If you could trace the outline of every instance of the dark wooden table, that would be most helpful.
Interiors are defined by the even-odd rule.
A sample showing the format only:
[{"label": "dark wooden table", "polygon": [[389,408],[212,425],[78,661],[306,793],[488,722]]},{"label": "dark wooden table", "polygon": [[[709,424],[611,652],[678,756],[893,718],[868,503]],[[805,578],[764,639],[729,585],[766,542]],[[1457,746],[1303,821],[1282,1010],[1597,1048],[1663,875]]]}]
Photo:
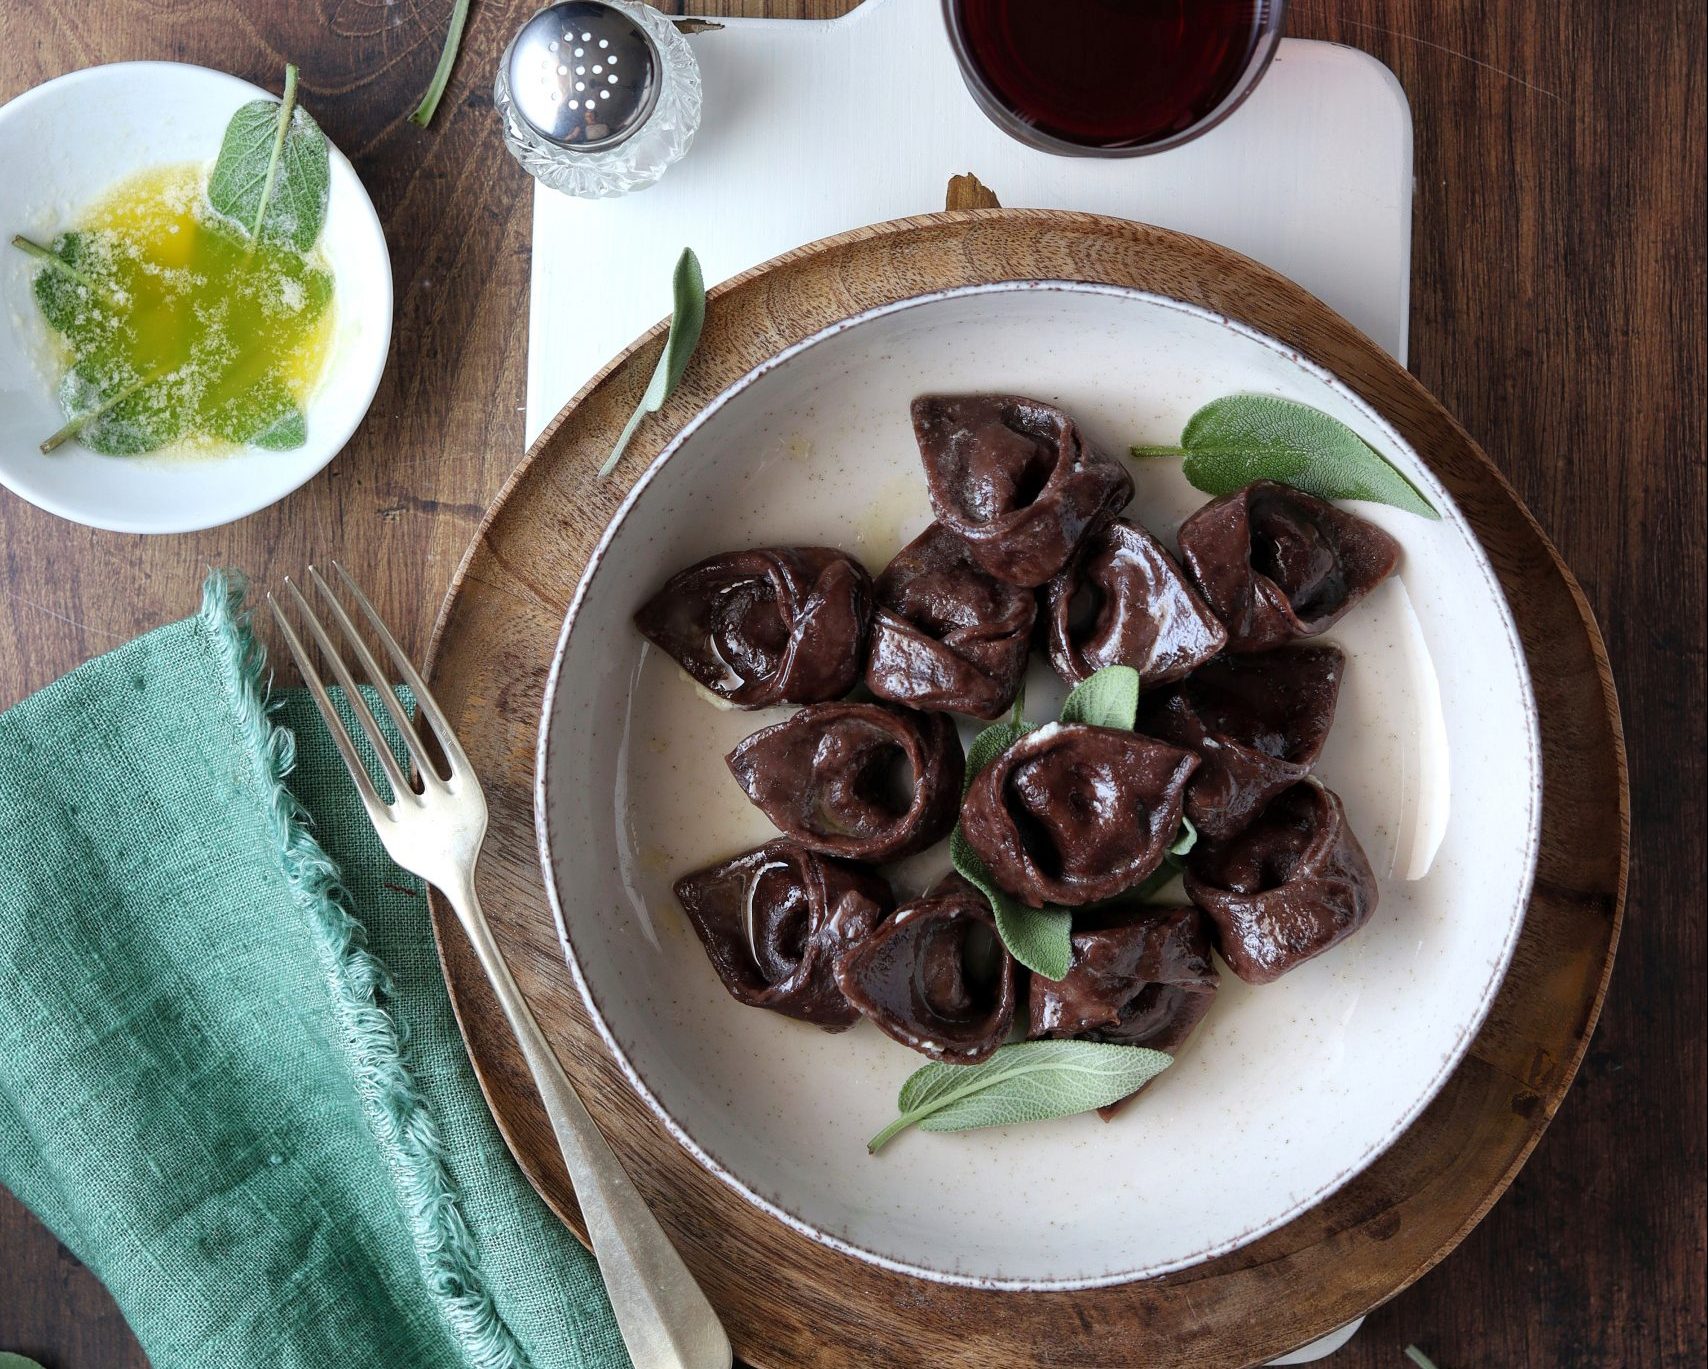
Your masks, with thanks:
[{"label": "dark wooden table", "polygon": [[[1289,31],[1368,48],[1398,72],[1416,116],[1417,197],[1411,353],[1415,370],[1502,466],[1579,576],[1604,628],[1622,696],[1631,758],[1635,859],[1625,935],[1602,1023],[1572,1094],[1511,1192],[1443,1265],[1376,1313],[1335,1365],[1396,1369],[1414,1341],[1447,1369],[1500,1365],[1696,1366],[1705,1362],[1704,753],[1705,171],[1704,0],[1340,0],[1296,0]],[[171,7],[144,0],[0,0],[0,101],[74,67],[130,58],[182,58],[275,86],[287,57],[303,67],[304,100],[356,165],[388,229],[398,299],[393,357],[370,417],[342,457],[299,494],[234,526],[185,537],[148,538],[87,531],[0,492],[0,707],[129,637],[192,609],[207,564],[237,565],[266,581],[315,557],[341,556],[417,652],[476,520],[522,453],[530,183],[501,149],[488,90],[498,51],[536,0],[477,0],[455,79],[431,131],[405,121],[435,61],[449,0],[207,0]],[[0,1348],[28,1352],[53,1369],[130,1369],[147,1363],[99,1282],[0,1189]],[[830,16],[847,0],[692,4],[697,12]]]}]

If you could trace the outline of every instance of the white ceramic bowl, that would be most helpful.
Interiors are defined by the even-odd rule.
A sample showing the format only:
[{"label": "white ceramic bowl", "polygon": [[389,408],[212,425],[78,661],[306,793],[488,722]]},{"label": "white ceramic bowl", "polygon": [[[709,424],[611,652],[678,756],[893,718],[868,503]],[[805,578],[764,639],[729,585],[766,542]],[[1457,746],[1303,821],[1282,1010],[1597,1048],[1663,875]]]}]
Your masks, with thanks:
[{"label": "white ceramic bowl", "polygon": [[[1176,1270],[1250,1241],[1331,1194],[1393,1142],[1447,1078],[1490,1006],[1519,932],[1533,871],[1541,805],[1535,705],[1511,618],[1483,552],[1445,491],[1387,424],[1342,385],[1272,340],[1196,308],[1124,288],[1031,282],[930,295],[847,321],[763,365],[708,406],[641,479],[601,542],[573,601],[546,697],[537,792],[541,852],[572,968],[603,1032],[640,1095],[704,1164],[779,1219],[843,1251],[932,1279],[1026,1289],[1093,1286]],[[1013,390],[1061,404],[1106,451],[1175,439],[1189,413],[1213,397],[1247,390],[1287,395],[1342,417],[1403,469],[1445,514],[1437,523],[1374,505],[1357,508],[1403,542],[1402,571],[1332,632],[1350,657],[1335,726],[1320,765],[1383,881],[1379,911],[1354,938],[1261,989],[1224,975],[1216,1006],[1170,1070],[1110,1124],[1091,1116],[956,1135],[905,1134],[874,1158],[862,1143],[893,1116],[897,1087],[923,1060],[864,1023],[839,1036],[738,1004],[725,992],[670,891],[673,878],[772,835],[723,767],[722,752],[780,714],[715,708],[634,631],[629,616],[670,573],[710,553],[756,544],[831,543],[855,552],[875,571],[931,518],[908,416],[909,400],[925,390]],[[1166,539],[1204,498],[1168,460],[1139,465],[1134,513]],[[1035,653],[1027,715],[1049,717],[1063,691]],[[947,865],[939,849],[904,869],[904,897]]]},{"label": "white ceramic bowl", "polygon": [[390,261],[379,220],[350,162],[333,147],[328,212],[320,244],[334,274],[336,324],[325,376],[307,408],[308,441],[287,453],[247,449],[221,459],[121,458],[98,455],[72,442],[45,456],[37,444],[65,421],[56,400],[48,340],[31,292],[35,263],[6,244],[14,232],[48,240],[122,179],[154,166],[214,160],[231,113],[254,98],[278,96],[231,75],[179,62],[133,62],[87,68],[47,82],[0,107],[0,185],[6,187],[0,219],[0,484],[50,512],[90,526],[124,532],[186,532],[225,523],[266,507],[307,482],[341,450],[365,414],[380,381],[389,345],[392,305]]}]

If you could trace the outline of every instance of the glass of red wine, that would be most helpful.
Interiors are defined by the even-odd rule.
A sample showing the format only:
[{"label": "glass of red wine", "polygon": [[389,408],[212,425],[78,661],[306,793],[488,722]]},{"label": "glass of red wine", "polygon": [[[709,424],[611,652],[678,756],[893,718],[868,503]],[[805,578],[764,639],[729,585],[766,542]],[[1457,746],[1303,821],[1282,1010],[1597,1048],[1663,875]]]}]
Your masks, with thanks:
[{"label": "glass of red wine", "polygon": [[943,0],[949,35],[971,94],[992,120],[1018,140],[1042,150],[1065,155],[1116,157],[1162,152],[1202,134],[1226,118],[1254,88],[1274,54],[1282,29],[1286,0]]}]

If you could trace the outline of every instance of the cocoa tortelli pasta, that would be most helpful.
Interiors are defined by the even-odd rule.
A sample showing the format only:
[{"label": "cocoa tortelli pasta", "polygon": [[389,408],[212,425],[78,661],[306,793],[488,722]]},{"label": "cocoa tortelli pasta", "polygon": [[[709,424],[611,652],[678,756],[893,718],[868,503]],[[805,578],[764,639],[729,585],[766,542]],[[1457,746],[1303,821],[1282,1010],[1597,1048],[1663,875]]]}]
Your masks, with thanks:
[{"label": "cocoa tortelli pasta", "polygon": [[1331,727],[1345,665],[1344,654],[1327,643],[1283,648],[1268,653],[1223,657],[1197,670],[1190,678],[1141,702],[1139,729],[1195,753],[1201,761],[1186,790],[1185,813],[1203,835],[1214,838],[1231,837],[1254,819],[1272,797],[1305,777],[1316,762]]},{"label": "cocoa tortelli pasta", "polygon": [[1204,506],[1181,527],[1178,540],[1185,567],[1228,633],[1228,649],[1238,652],[1262,651],[1325,631],[1394,570],[1400,557],[1400,545],[1382,529],[1319,498],[1271,481],[1258,481]]},{"label": "cocoa tortelli pasta", "polygon": [[1071,683],[1083,681],[1105,666],[1126,665],[1138,671],[1145,689],[1180,679],[1217,654],[1226,643],[1227,633],[1160,542],[1136,522],[1117,518],[1091,531],[1069,564],[1047,586],[1049,657],[1056,672]]},{"label": "cocoa tortelli pasta", "polygon": [[845,999],[835,979],[835,964],[848,949],[870,936],[894,903],[888,884],[873,871],[819,854],[781,838],[677,880],[674,891],[726,988],[736,1000],[838,1031],[852,1025],[860,1014]]},{"label": "cocoa tortelli pasta", "polygon": [[634,615],[638,629],[679,663],[704,688],[738,706],[752,708],[835,699],[845,695],[861,677],[871,605],[871,580],[862,565],[843,553],[826,547],[784,547],[743,550],[710,557],[675,575]]},{"label": "cocoa tortelli pasta", "polygon": [[939,521],[966,540],[973,560],[990,575],[1021,587],[1041,586],[1066,565],[1088,530],[1121,509],[1134,493],[1129,471],[1090,447],[1076,424],[1056,407],[1032,399],[1003,395],[923,396],[913,402],[912,415],[932,506]]},{"label": "cocoa tortelli pasta", "polygon": [[1025,674],[1037,604],[1031,591],[990,576],[976,565],[967,541],[940,522],[934,522],[893,559],[874,583],[875,606],[865,678],[868,689],[878,698],[919,709],[956,711],[987,720],[997,718],[1011,707]]},{"label": "cocoa tortelli pasta", "polygon": [[968,789],[961,813],[961,830],[1003,888],[1032,907],[1082,905],[1117,896],[1154,872],[1180,827],[1185,786],[1199,762],[1190,753],[1149,737],[1118,729],[1057,723],[1027,733],[981,772]]},{"label": "cocoa tortelli pasta", "polygon": [[[1070,971],[1058,982],[1034,974],[1029,982],[1029,1038],[1073,1038],[1149,1048],[1175,1054],[1209,1011],[1219,982],[1203,915],[1195,906],[1126,908],[1077,917],[1071,939]],[[1108,1117],[1129,1100],[1100,1110]]]},{"label": "cocoa tortelli pasta", "polygon": [[954,825],[963,781],[963,753],[957,730],[947,714],[918,712],[874,704],[844,702],[813,705],[746,738],[729,753],[726,763],[745,793],[788,838],[827,854],[866,860],[894,860],[942,840]]},{"label": "cocoa tortelli pasta", "polygon": [[[1177,1052],[1212,1009],[1219,983],[1215,951],[1243,981],[1264,985],[1341,942],[1371,918],[1379,886],[1338,797],[1313,776],[1333,724],[1348,660],[1338,645],[1314,641],[1397,568],[1401,548],[1381,527],[1289,486],[1262,480],[1206,503],[1180,527],[1179,557],[1125,508],[1134,491],[1127,469],[1093,449],[1075,422],[1053,405],[1011,394],[924,395],[911,412],[934,519],[872,579],[853,557],[825,546],[778,546],[715,555],[675,575],[634,615],[638,628],[706,689],[741,708],[800,706],[742,739],[725,757],[733,779],[781,837],[680,878],[674,889],[723,984],[738,1001],[839,1031],[865,1016],[887,1035],[936,1061],[967,1065],[987,1059],[1013,1036]],[[992,722],[1016,708],[1036,637],[1060,677],[1083,688],[1064,721],[990,731],[970,777],[955,715]],[[890,883],[918,889],[917,865],[877,870],[940,844],[959,823],[952,873],[896,907]],[[1060,967],[1064,925],[1068,966],[1059,980],[1029,971],[1002,941],[1006,930],[1029,963]],[[1149,903],[1181,874],[1188,902]],[[1105,1053],[1050,1047],[1026,1058],[1058,1059]]]},{"label": "cocoa tortelli pasta", "polygon": [[1366,922],[1378,904],[1378,885],[1364,852],[1348,826],[1341,799],[1319,783],[1308,779],[1275,796],[1255,821],[1226,842],[1201,842],[1188,858],[1185,885],[1188,896],[1210,918],[1218,951],[1235,974],[1251,984],[1268,983],[1342,941]]},{"label": "cocoa tortelli pasta", "polygon": [[844,997],[892,1038],[934,1059],[971,1064],[992,1054],[1009,1036],[1014,1019],[1020,971],[996,934],[991,907],[982,893],[957,875],[949,875],[924,896],[901,905],[892,916],[838,961],[835,977]]}]

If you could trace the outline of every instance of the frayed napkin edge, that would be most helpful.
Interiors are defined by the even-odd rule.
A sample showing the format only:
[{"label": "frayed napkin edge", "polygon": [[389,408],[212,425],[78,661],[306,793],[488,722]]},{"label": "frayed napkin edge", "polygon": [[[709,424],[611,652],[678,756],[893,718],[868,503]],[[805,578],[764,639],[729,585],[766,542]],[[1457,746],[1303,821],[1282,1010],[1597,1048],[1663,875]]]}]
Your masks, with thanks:
[{"label": "frayed napkin edge", "polygon": [[309,815],[284,782],[295,765],[295,735],[273,723],[264,685],[266,658],[245,607],[248,580],[239,572],[212,568],[205,579],[198,621],[219,667],[238,727],[249,744],[268,823],[278,843],[279,859],[294,899],[306,914],[327,969],[333,1003],[352,1053],[354,1082],[373,1136],[394,1179],[425,1282],[450,1332],[466,1350],[473,1369],[530,1369],[530,1360],[498,1310],[485,1281],[478,1254],[445,1163],[439,1124],[416,1086],[405,1057],[406,1033],[385,1006],[393,991],[388,970],[367,948],[365,927],[348,909],[339,869],[309,831]]}]

